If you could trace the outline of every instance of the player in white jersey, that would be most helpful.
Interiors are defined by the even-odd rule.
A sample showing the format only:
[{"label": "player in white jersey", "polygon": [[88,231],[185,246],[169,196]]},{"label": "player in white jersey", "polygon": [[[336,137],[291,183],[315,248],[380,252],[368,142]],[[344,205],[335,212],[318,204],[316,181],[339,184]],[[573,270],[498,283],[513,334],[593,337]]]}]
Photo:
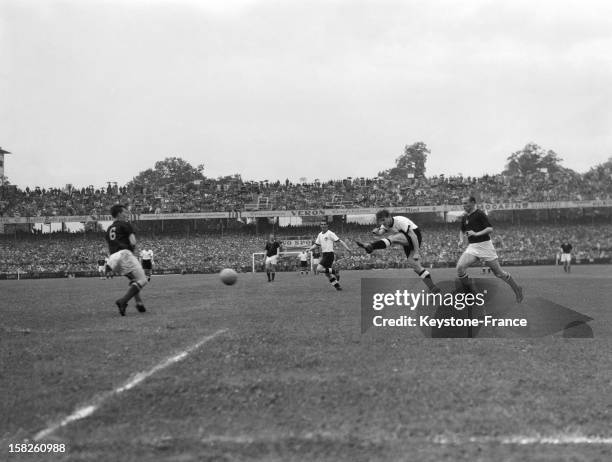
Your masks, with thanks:
[{"label": "player in white jersey", "polygon": [[299,255],[300,267],[300,275],[307,274],[305,275],[309,274],[308,263],[308,256],[309,252],[307,250],[303,250]]},{"label": "player in white jersey", "polygon": [[372,232],[379,236],[386,235],[386,237],[368,244],[364,244],[356,240],[357,245],[365,249],[368,254],[372,253],[374,250],[387,248],[393,245],[402,245],[407,259],[407,263],[423,281],[431,292],[436,293],[440,292],[440,290],[433,281],[429,272],[419,263],[420,255],[420,248],[422,240],[422,236],[419,228],[413,221],[403,216],[392,216],[388,210],[384,209],[376,212],[376,217],[378,226]]},{"label": "player in white jersey", "polygon": [[143,249],[140,254],[141,262],[142,267],[147,277],[147,281],[151,280],[152,273],[153,257],[153,251],[149,249]]},{"label": "player in white jersey", "polygon": [[315,241],[315,244],[308,249],[311,251],[320,248],[322,254],[317,267],[317,272],[324,273],[333,287],[338,291],[342,290],[339,283],[339,270],[332,268],[335,257],[334,250],[334,243],[338,242],[342,244],[347,251],[351,252],[351,250],[335,233],[328,229],[328,225],[326,221],[321,221],[321,231],[318,235]]}]

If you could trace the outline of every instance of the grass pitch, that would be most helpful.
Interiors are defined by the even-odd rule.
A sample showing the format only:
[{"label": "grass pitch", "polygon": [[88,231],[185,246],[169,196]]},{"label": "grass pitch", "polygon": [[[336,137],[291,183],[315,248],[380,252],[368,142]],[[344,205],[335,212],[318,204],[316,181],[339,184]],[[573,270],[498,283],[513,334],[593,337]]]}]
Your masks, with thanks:
[{"label": "grass pitch", "polygon": [[[535,267],[510,269],[525,289],[527,308],[532,297],[542,297],[593,318],[586,331],[593,338],[568,338],[567,331],[534,338],[430,339],[417,329],[373,330],[360,334],[360,279],[366,277],[405,277],[420,285],[410,270],[342,272],[343,292],[335,292],[323,277],[278,273],[275,283],[267,283],[263,274],[240,276],[236,286],[224,286],[215,275],[154,277],[142,294],[149,312],[139,315],[132,303],[125,317],[120,317],[113,301],[126,290],[126,278],[100,279],[0,281],[1,303],[0,347],[2,404],[0,408],[0,460],[108,461],[358,460],[506,460],[579,461],[610,460],[612,441],[610,388],[612,384],[612,266],[575,266],[569,276],[559,267]],[[63,454],[10,454],[8,444],[26,441],[49,429],[42,441],[67,444]],[[63,419],[88,406],[91,414],[62,425]],[[433,270],[434,278],[454,278],[453,270]],[[213,334],[199,348],[188,350]],[[170,357],[178,360],[161,367]]]}]

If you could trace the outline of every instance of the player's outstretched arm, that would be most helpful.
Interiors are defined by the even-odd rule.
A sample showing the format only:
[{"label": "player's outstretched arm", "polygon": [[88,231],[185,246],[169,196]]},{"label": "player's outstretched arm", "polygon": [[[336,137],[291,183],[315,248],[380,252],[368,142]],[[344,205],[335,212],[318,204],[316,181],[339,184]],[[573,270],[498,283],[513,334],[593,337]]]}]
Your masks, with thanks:
[{"label": "player's outstretched arm", "polygon": [[340,238],[337,242],[341,243],[344,247],[349,253],[353,253],[352,252],[351,248],[342,240]]}]

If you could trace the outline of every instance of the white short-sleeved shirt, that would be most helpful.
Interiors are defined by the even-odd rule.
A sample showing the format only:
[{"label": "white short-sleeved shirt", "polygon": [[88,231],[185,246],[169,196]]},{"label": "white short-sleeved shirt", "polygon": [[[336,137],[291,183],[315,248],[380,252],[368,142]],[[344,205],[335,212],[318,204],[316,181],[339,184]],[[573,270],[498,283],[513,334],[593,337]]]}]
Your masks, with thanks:
[{"label": "white short-sleeved shirt", "polygon": [[321,245],[321,252],[334,252],[334,243],[340,240],[338,236],[330,230],[328,230],[324,233],[320,232],[316,239],[315,244]]},{"label": "white short-sleeved shirt", "polygon": [[394,216],[392,226],[388,227],[381,225],[380,229],[386,231],[394,233],[401,232],[408,232],[409,229],[417,229],[418,227],[414,222],[406,217],[402,216]]},{"label": "white short-sleeved shirt", "polygon": [[141,259],[144,260],[152,260],[153,256],[153,252],[150,250],[146,250],[146,249],[141,251]]}]

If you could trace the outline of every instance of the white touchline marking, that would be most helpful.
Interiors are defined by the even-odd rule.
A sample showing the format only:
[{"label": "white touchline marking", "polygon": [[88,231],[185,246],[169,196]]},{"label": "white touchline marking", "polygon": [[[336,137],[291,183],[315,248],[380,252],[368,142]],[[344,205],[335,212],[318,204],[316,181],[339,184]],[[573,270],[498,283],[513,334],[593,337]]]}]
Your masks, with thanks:
[{"label": "white touchline marking", "polygon": [[78,420],[82,419],[91,415],[102,405],[102,403],[113,396],[133,388],[152,375],[184,359],[191,353],[199,348],[205,343],[226,332],[229,329],[221,329],[199,341],[178,354],[168,358],[146,372],[141,372],[137,373],[124,384],[111,391],[98,396],[92,400],[92,402],[79,408],[71,414],[60,421],[39,432],[33,437],[33,441],[38,441],[50,435],[60,428]]},{"label": "white touchline marking", "polygon": [[352,438],[378,443],[393,443],[405,442],[441,445],[490,444],[515,445],[612,445],[612,437],[561,434],[554,436],[526,436],[522,435],[506,436],[463,436],[457,435],[439,436],[431,438],[404,438],[394,435],[362,436],[358,434],[350,434],[322,431],[324,432],[288,433],[276,433],[221,435],[209,435],[200,439],[203,444],[235,444],[246,445],[260,443],[277,443],[289,439],[312,441],[319,440],[323,441],[342,442]]},{"label": "white touchline marking", "polygon": [[546,445],[578,445],[582,444],[605,445],[612,445],[612,437],[592,436],[569,434],[559,434],[555,436],[527,436],[521,435],[489,437],[485,436],[477,437],[445,436],[435,437],[432,441],[438,444],[458,444],[473,443],[482,444],[493,443],[511,445],[535,445],[539,444]]}]

